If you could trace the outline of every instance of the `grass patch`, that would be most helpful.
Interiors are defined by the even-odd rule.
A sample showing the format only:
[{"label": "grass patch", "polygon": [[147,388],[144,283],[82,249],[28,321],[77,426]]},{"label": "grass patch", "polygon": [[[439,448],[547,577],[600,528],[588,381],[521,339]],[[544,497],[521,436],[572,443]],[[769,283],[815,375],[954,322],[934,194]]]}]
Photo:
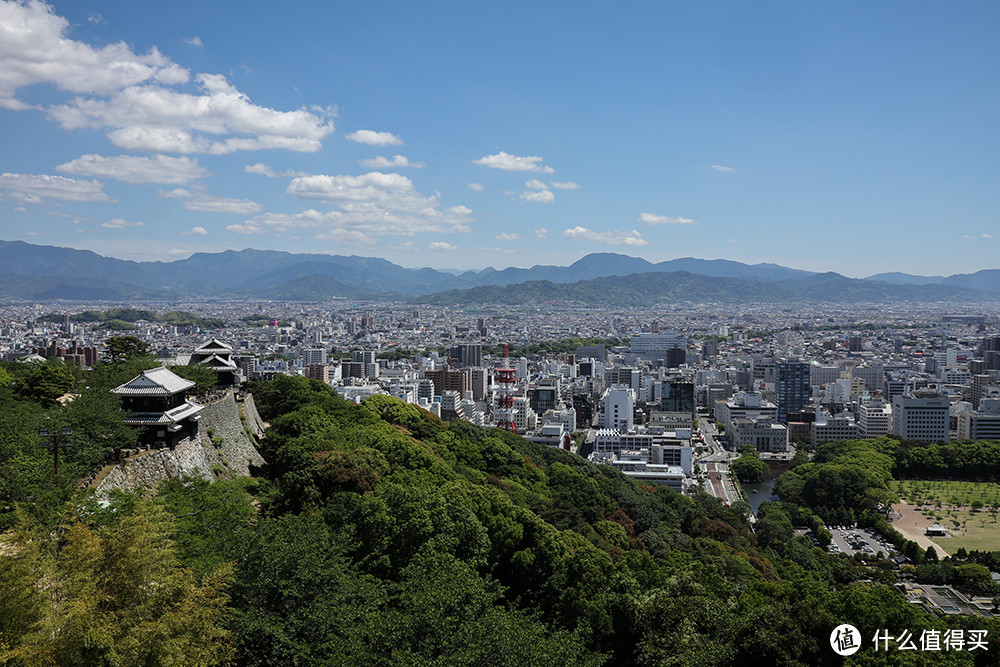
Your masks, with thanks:
[{"label": "grass patch", "polygon": [[932,539],[949,553],[954,553],[958,548],[963,547],[967,550],[991,551],[996,549],[1000,541],[1000,525],[997,514],[982,510],[977,512],[969,510],[950,510],[936,514],[925,511],[921,512],[930,519],[938,522],[949,530],[951,537],[943,538],[936,537]]},{"label": "grass patch", "polygon": [[891,487],[903,500],[923,510],[929,508],[937,511],[941,508],[966,508],[987,509],[991,511],[1000,511],[1000,485],[993,483],[966,481],[940,480],[898,480],[891,483]]}]

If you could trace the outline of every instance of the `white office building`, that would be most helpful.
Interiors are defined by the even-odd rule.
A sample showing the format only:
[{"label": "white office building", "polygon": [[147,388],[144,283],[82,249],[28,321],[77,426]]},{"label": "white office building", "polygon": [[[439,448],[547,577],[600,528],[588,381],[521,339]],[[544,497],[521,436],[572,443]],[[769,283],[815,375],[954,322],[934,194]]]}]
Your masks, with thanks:
[{"label": "white office building", "polygon": [[904,440],[910,440],[930,442],[946,442],[949,438],[949,419],[950,401],[933,393],[929,394],[919,391],[910,396],[894,396],[892,402],[892,433]]}]

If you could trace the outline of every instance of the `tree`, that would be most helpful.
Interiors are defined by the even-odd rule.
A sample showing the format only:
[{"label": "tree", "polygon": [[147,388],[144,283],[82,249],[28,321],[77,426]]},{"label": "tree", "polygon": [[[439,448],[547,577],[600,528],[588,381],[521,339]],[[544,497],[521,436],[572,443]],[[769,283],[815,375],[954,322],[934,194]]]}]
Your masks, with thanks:
[{"label": "tree", "polygon": [[120,336],[108,338],[105,342],[105,351],[111,363],[116,364],[135,358],[149,356],[150,352],[148,344],[135,336]]},{"label": "tree", "polygon": [[98,531],[88,524],[86,516],[71,510],[59,532],[33,531],[22,521],[11,544],[13,555],[0,561],[0,607],[11,612],[0,613],[0,664],[142,665],[227,664],[234,654],[230,634],[221,624],[229,599],[226,590],[232,569],[227,565],[208,573],[199,585],[190,571],[180,567],[169,534],[170,524],[162,509],[151,500],[141,500],[107,529]]},{"label": "tree", "polygon": [[769,468],[767,464],[762,461],[755,451],[754,453],[746,453],[730,465],[732,472],[739,480],[751,483],[758,483],[762,481]]},{"label": "tree", "polygon": [[934,547],[930,545],[927,549],[925,553],[925,561],[933,563],[934,562],[938,562],[938,556]]},{"label": "tree", "polygon": [[17,390],[21,398],[38,402],[44,407],[50,407],[55,404],[56,400],[69,391],[75,383],[75,378],[72,372],[68,367],[48,364],[36,364],[18,381]]}]

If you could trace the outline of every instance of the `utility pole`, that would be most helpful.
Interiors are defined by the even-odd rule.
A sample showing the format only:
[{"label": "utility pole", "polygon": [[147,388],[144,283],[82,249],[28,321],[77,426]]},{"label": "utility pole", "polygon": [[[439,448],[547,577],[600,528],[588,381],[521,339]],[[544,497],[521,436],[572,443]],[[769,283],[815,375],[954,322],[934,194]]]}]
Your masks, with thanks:
[{"label": "utility pole", "polygon": [[41,448],[51,449],[53,453],[54,471],[56,481],[58,484],[59,464],[59,449],[74,446],[74,443],[63,440],[72,434],[72,429],[68,427],[63,427],[57,431],[53,430],[51,431],[47,428],[40,428],[38,432],[39,436],[43,439],[38,446]]}]

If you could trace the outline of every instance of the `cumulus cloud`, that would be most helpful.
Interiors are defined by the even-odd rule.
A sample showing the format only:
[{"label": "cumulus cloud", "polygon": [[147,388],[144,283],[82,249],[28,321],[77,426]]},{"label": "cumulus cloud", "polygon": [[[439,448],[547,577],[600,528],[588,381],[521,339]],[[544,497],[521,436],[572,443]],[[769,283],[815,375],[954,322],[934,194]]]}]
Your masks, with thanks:
[{"label": "cumulus cloud", "polygon": [[44,175],[5,173],[0,176],[0,190],[5,191],[10,198],[27,203],[40,203],[45,199],[81,202],[115,202],[110,196],[103,192],[103,185],[97,180],[81,180],[52,175]]},{"label": "cumulus cloud", "polygon": [[579,189],[580,186],[576,183],[571,181],[559,182],[560,181],[555,181],[551,183],[551,187],[558,189],[564,189],[568,190]]},{"label": "cumulus cloud", "polygon": [[145,85],[128,87],[105,99],[76,97],[67,104],[50,107],[47,113],[65,129],[109,128],[108,136],[112,143],[123,149],[156,152],[228,154],[240,150],[281,149],[303,152],[314,152],[320,149],[322,139],[334,130],[333,123],[326,118],[330,110],[316,109],[285,112],[255,105],[220,74],[198,74],[195,81],[205,94],[181,93],[161,86]]},{"label": "cumulus cloud", "polygon": [[474,191],[483,191],[486,187],[477,182],[472,182],[467,185],[468,188]]},{"label": "cumulus cloud", "polygon": [[185,198],[194,196],[194,193],[188,190],[181,188],[177,188],[167,191],[159,191],[158,196],[162,198]]},{"label": "cumulus cloud", "polygon": [[188,71],[172,62],[155,48],[144,54],[135,54],[127,44],[120,42],[97,48],[65,37],[70,22],[55,14],[52,7],[37,0],[25,2],[0,2],[0,89],[0,106],[23,108],[23,103],[14,97],[19,89],[31,85],[45,83],[71,93],[108,95],[126,87],[148,82],[172,85],[187,82],[190,76]]},{"label": "cumulus cloud", "polygon": [[548,186],[543,182],[537,179],[529,179],[525,184],[526,188],[537,190],[543,190],[548,189]]},{"label": "cumulus cloud", "polygon": [[738,173],[742,171],[741,169],[735,167],[719,165],[712,164],[714,165],[710,165],[710,168],[716,171],[724,173]]},{"label": "cumulus cloud", "polygon": [[243,168],[245,173],[258,174],[271,178],[278,178],[282,177],[289,178],[306,175],[305,173],[292,170],[286,170],[282,172],[278,172],[267,165],[262,163],[256,163],[251,165],[247,165]]},{"label": "cumulus cloud", "polygon": [[504,233],[495,236],[496,239],[501,240],[507,241],[512,240],[517,240],[523,238],[521,234],[515,233]]},{"label": "cumulus cloud", "polygon": [[53,7],[37,0],[22,2],[0,2],[0,107],[26,109],[35,107],[17,97],[19,89],[38,84],[47,84],[74,95],[69,101],[44,108],[64,129],[92,128],[105,130],[113,143],[121,149],[150,152],[227,154],[235,151],[275,148],[309,152],[320,150],[322,139],[334,131],[332,109],[312,108],[286,112],[256,105],[219,74],[200,73],[193,77],[201,93],[180,92],[173,87],[190,82],[191,73],[154,49],[139,55],[123,42],[98,47],[66,37],[70,22],[54,13]]},{"label": "cumulus cloud", "polygon": [[128,222],[121,218],[115,218],[99,225],[103,228],[114,229],[123,229],[129,227],[143,227],[144,223],[140,221],[134,222]]},{"label": "cumulus cloud", "polygon": [[199,226],[196,226],[185,232],[181,232],[182,235],[202,235],[200,236],[208,235],[208,231],[203,227]]},{"label": "cumulus cloud", "polygon": [[208,175],[208,170],[200,166],[197,160],[185,157],[172,157],[157,155],[152,157],[124,156],[109,157],[93,154],[88,154],[69,162],[57,166],[56,170],[64,173],[81,176],[108,178],[131,183],[159,183],[180,185]]},{"label": "cumulus cloud", "polygon": [[520,199],[527,201],[531,201],[543,203],[550,203],[555,200],[553,193],[549,190],[541,190],[537,191],[527,191],[523,192],[519,195]]},{"label": "cumulus cloud", "polygon": [[472,162],[475,164],[508,171],[525,171],[547,173],[554,173],[555,170],[542,164],[543,158],[536,156],[516,156],[502,151],[496,154],[485,156]]},{"label": "cumulus cloud", "polygon": [[433,250],[443,250],[450,251],[457,250],[458,247],[449,243],[445,242],[431,242],[428,247]]},{"label": "cumulus cloud", "polygon": [[650,226],[667,224],[672,225],[689,225],[693,226],[698,224],[694,219],[675,216],[667,216],[652,214],[653,213],[642,212],[639,216],[639,221]]},{"label": "cumulus cloud", "polygon": [[360,163],[364,166],[377,169],[382,168],[399,168],[403,167],[422,168],[426,165],[422,162],[410,162],[405,156],[399,155],[394,155],[391,159],[383,156],[379,156],[375,158],[361,160]]},{"label": "cumulus cloud", "polygon": [[538,228],[534,230],[535,235],[540,239],[547,239],[549,231],[545,228]]},{"label": "cumulus cloud", "polygon": [[184,209],[191,211],[212,212],[249,215],[261,211],[263,207],[258,203],[248,199],[241,199],[225,197],[202,195],[198,195],[184,202]]},{"label": "cumulus cloud", "polygon": [[345,136],[345,139],[359,143],[376,146],[397,145],[401,145],[403,142],[399,137],[389,132],[381,132],[369,130],[359,130]]},{"label": "cumulus cloud", "polygon": [[611,245],[642,246],[648,245],[647,241],[643,239],[638,231],[634,230],[626,232],[624,231],[617,231],[597,232],[581,226],[578,226],[564,230],[563,235],[566,239],[588,241]]},{"label": "cumulus cloud", "polygon": [[983,239],[992,239],[995,237],[991,235],[986,233],[982,233],[982,235],[981,235]]},{"label": "cumulus cloud", "polygon": [[202,39],[196,35],[194,36],[182,38],[182,42],[191,46],[199,47],[203,46]]},{"label": "cumulus cloud", "polygon": [[227,226],[228,231],[241,234],[284,233],[293,230],[314,230],[318,239],[371,243],[377,237],[386,235],[411,236],[421,233],[450,233],[467,232],[472,210],[465,206],[442,207],[438,195],[426,196],[417,191],[409,179],[399,174],[370,172],[359,176],[340,175],[336,176],[322,175],[301,176],[292,180],[286,191],[297,197],[336,205],[337,210],[322,212],[312,209],[297,213],[264,213],[237,225]]}]

